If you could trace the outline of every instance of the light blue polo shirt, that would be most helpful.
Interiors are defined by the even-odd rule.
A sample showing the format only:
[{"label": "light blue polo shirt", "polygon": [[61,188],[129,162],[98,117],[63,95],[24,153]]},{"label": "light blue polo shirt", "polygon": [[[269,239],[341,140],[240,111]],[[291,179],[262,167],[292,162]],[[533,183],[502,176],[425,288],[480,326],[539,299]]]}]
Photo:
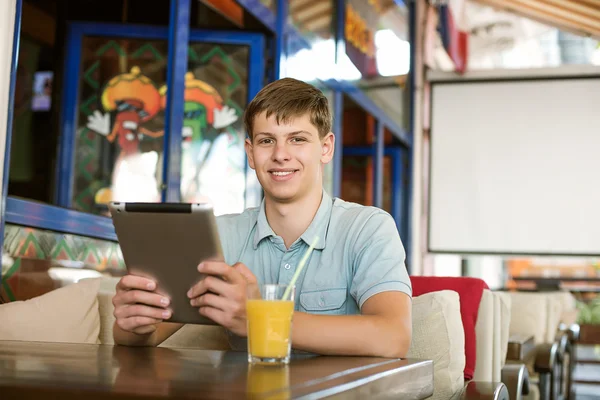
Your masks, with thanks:
[{"label": "light blue polo shirt", "polygon": [[387,291],[400,291],[412,297],[412,287],[405,265],[405,253],[394,219],[386,212],[376,207],[368,207],[331,197],[323,190],[322,202],[312,222],[302,236],[287,249],[282,238],[273,232],[266,218],[264,199],[260,207],[247,209],[241,214],[218,216],[217,223],[226,263],[232,265],[241,261],[254,273],[259,283],[270,283],[289,284],[301,259],[316,235],[320,236],[317,244],[296,283],[295,310],[315,314],[342,315],[360,314],[360,309],[367,299],[376,294]]}]

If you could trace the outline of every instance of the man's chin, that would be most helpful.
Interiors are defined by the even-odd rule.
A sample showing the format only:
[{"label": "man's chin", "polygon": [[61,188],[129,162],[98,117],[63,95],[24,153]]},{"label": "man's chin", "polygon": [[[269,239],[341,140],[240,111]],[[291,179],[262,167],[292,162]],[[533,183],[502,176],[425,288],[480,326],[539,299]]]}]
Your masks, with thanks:
[{"label": "man's chin", "polygon": [[274,201],[280,203],[290,203],[297,199],[297,191],[287,190],[278,190],[276,191],[265,191],[265,195]]}]

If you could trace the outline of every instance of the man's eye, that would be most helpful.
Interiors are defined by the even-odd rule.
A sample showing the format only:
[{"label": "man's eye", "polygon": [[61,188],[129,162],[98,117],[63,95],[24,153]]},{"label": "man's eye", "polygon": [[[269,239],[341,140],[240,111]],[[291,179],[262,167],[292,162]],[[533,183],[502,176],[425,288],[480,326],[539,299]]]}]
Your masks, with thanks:
[{"label": "man's eye", "polygon": [[259,144],[270,144],[272,143],[272,139],[263,139],[259,141]]},{"label": "man's eye", "polygon": [[307,141],[304,138],[300,137],[294,137],[293,139],[292,137],[292,142],[302,142]]}]

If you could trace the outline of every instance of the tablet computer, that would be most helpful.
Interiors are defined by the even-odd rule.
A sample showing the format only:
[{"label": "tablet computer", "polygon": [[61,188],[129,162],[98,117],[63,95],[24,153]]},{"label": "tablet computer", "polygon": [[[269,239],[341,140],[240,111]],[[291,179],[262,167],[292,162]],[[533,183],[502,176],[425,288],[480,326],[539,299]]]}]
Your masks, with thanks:
[{"label": "tablet computer", "polygon": [[215,325],[215,322],[199,314],[197,307],[191,306],[186,292],[204,277],[196,270],[199,263],[208,259],[224,260],[213,209],[210,204],[110,202],[109,208],[126,266],[129,274],[146,277],[155,281],[157,285],[156,291],[170,299],[169,307],[172,311],[172,317],[166,322],[171,322]]}]

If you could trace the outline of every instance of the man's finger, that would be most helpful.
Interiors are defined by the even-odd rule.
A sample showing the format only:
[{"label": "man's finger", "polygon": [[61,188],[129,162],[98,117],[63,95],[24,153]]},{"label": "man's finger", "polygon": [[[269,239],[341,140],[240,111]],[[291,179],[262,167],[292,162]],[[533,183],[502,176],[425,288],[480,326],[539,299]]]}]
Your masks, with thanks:
[{"label": "man's finger", "polygon": [[122,290],[130,290],[135,289],[152,291],[152,290],[156,289],[156,283],[149,279],[143,277],[132,275],[126,275],[120,279],[116,286],[117,291]]},{"label": "man's finger", "polygon": [[233,268],[237,271],[245,278],[247,283],[257,283],[257,280],[255,276],[246,265],[240,262],[239,262],[235,264],[234,263]]},{"label": "man's finger", "polygon": [[153,333],[157,329],[156,325],[147,325],[134,329],[133,331],[134,333],[142,335],[143,334],[148,334]]},{"label": "man's finger", "polygon": [[155,325],[161,322],[161,320],[152,318],[139,316],[125,318],[121,319],[117,319],[117,325],[122,329],[126,331],[133,331],[139,328],[149,326]]},{"label": "man's finger", "polygon": [[219,276],[229,282],[234,284],[243,283],[245,280],[243,276],[242,277],[240,273],[230,266],[223,262],[213,261],[204,261],[198,265],[198,272],[205,274]]},{"label": "man's finger", "polygon": [[159,320],[167,319],[171,317],[171,310],[163,309],[141,305],[132,305],[130,306],[120,307],[114,310],[114,314],[116,318],[128,318],[137,316],[153,318]]},{"label": "man's finger", "polygon": [[226,323],[227,319],[225,312],[215,308],[211,307],[199,307],[199,313],[204,316],[210,319],[220,325],[226,327]]},{"label": "man's finger", "polygon": [[230,302],[225,297],[219,296],[211,293],[207,293],[201,296],[191,299],[190,302],[191,305],[197,307],[210,307],[218,309],[222,311],[226,311]]},{"label": "man's finger", "polygon": [[207,276],[204,278],[190,289],[187,294],[188,298],[192,299],[203,295],[208,292],[212,292],[212,293],[226,297],[230,296],[231,290],[230,284],[217,277],[213,276]]},{"label": "man's finger", "polygon": [[128,290],[118,292],[113,298],[113,304],[116,308],[120,306],[127,305],[140,304],[162,308],[166,308],[170,303],[169,298],[155,293],[141,290]]}]

